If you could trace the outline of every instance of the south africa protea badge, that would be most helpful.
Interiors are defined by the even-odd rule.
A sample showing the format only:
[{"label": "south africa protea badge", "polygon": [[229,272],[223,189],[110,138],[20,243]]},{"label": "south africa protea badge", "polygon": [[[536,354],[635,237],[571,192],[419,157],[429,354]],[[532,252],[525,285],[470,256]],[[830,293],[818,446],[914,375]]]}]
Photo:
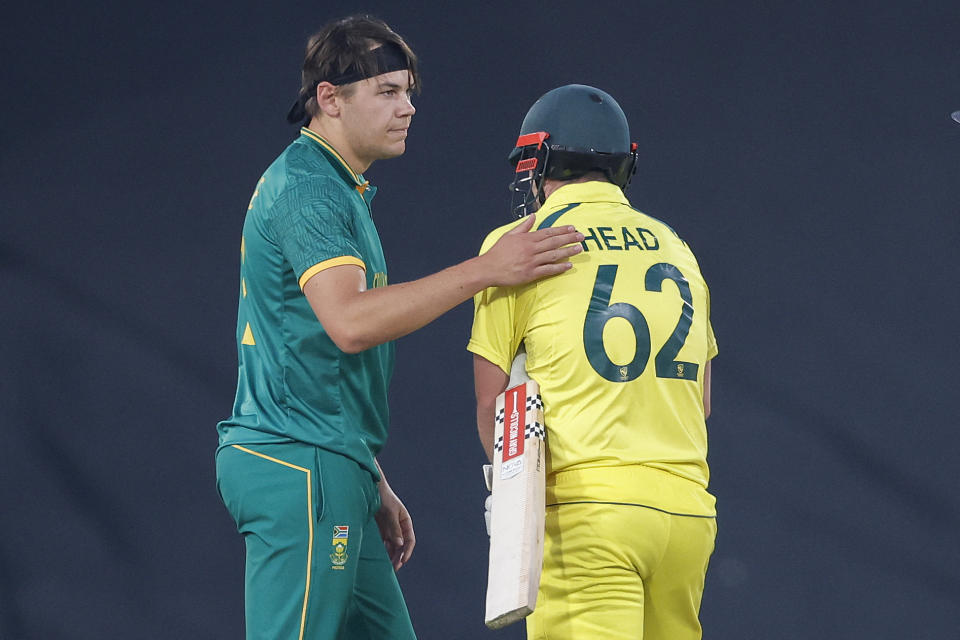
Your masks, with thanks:
[{"label": "south africa protea badge", "polygon": [[333,527],[332,552],[330,555],[332,565],[331,568],[335,570],[343,570],[348,558],[348,554],[346,552],[348,544],[349,526],[344,525]]}]

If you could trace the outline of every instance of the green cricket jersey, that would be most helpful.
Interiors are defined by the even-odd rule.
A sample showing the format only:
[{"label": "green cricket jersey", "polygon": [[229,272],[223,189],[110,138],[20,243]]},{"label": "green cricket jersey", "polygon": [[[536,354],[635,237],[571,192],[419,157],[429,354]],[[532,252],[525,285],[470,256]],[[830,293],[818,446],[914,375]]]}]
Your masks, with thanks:
[{"label": "green cricket jersey", "polygon": [[219,445],[300,441],[352,458],[379,478],[373,459],[385,443],[388,424],[387,392],[393,368],[394,346],[391,342],[352,355],[339,350],[318,320],[301,289],[315,273],[334,266],[352,264],[365,268],[367,288],[387,285],[386,264],[369,206],[376,189],[355,173],[331,145],[314,132],[304,127],[300,135],[262,175],[248,207],[241,244],[241,273],[237,336],[239,359],[238,388],[231,418],[218,423]]}]

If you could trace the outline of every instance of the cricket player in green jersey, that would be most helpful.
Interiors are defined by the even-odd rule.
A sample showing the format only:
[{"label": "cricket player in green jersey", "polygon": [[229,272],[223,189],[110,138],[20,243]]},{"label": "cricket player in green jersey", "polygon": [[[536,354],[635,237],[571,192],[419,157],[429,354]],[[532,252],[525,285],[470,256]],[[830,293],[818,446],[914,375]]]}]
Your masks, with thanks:
[{"label": "cricket player in green jersey", "polygon": [[[633,208],[624,193],[635,170],[636,154],[622,109],[608,93],[583,85],[567,85],[546,93],[529,109],[511,158],[516,168],[515,187],[521,214],[534,209],[537,229],[573,223],[585,236],[583,253],[572,258],[573,268],[559,277],[517,286],[487,288],[476,296],[474,324],[468,350],[473,351],[479,434],[489,457],[493,454],[494,400],[506,387],[514,353],[524,344],[527,374],[540,385],[546,431],[546,508],[542,573],[536,608],[528,619],[527,634],[530,640],[630,640],[694,640],[702,637],[698,615],[707,567],[716,536],[715,499],[708,491],[706,418],[710,411],[711,360],[718,352],[710,320],[710,294],[693,252],[668,225]],[[488,250],[517,223],[492,231],[481,250]]]},{"label": "cricket player in green jersey", "polygon": [[490,285],[508,286],[567,271],[583,237],[569,226],[531,232],[532,219],[504,237],[485,254],[416,281],[391,285],[370,206],[376,190],[363,175],[374,161],[403,155],[414,108],[410,97],[420,84],[416,57],[402,38],[381,21],[365,15],[331,22],[308,41],[300,93],[287,119],[304,125],[299,135],[265,171],[252,195],[243,227],[237,337],[239,364],[238,386],[232,415],[218,425],[217,486],[246,543],[245,605],[247,638],[268,640],[405,639],[416,637],[394,572],[410,559],[416,540],[410,515],[389,486],[375,458],[386,441],[388,422],[387,391],[394,361],[393,340],[419,328]]}]

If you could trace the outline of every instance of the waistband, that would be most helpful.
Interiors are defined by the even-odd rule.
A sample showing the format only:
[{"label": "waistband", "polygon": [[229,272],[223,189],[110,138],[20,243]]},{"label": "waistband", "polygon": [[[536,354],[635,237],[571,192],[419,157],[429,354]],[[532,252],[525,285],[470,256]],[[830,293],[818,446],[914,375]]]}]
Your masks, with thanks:
[{"label": "waistband", "polygon": [[715,498],[702,485],[667,471],[644,465],[623,465],[617,466],[578,468],[554,473],[546,478],[546,505],[550,505],[574,502],[607,502],[645,506],[676,514],[712,517],[716,515]]}]

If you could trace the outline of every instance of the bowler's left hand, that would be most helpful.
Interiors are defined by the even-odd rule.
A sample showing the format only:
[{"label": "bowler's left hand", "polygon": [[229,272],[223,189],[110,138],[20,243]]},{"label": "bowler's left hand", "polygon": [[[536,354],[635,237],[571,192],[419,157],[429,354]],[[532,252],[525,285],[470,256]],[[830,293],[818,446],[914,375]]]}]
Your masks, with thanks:
[{"label": "bowler's left hand", "polygon": [[411,516],[403,504],[385,481],[380,481],[379,486],[381,506],[375,517],[384,545],[395,571],[400,569],[410,558],[416,543],[416,539]]}]

